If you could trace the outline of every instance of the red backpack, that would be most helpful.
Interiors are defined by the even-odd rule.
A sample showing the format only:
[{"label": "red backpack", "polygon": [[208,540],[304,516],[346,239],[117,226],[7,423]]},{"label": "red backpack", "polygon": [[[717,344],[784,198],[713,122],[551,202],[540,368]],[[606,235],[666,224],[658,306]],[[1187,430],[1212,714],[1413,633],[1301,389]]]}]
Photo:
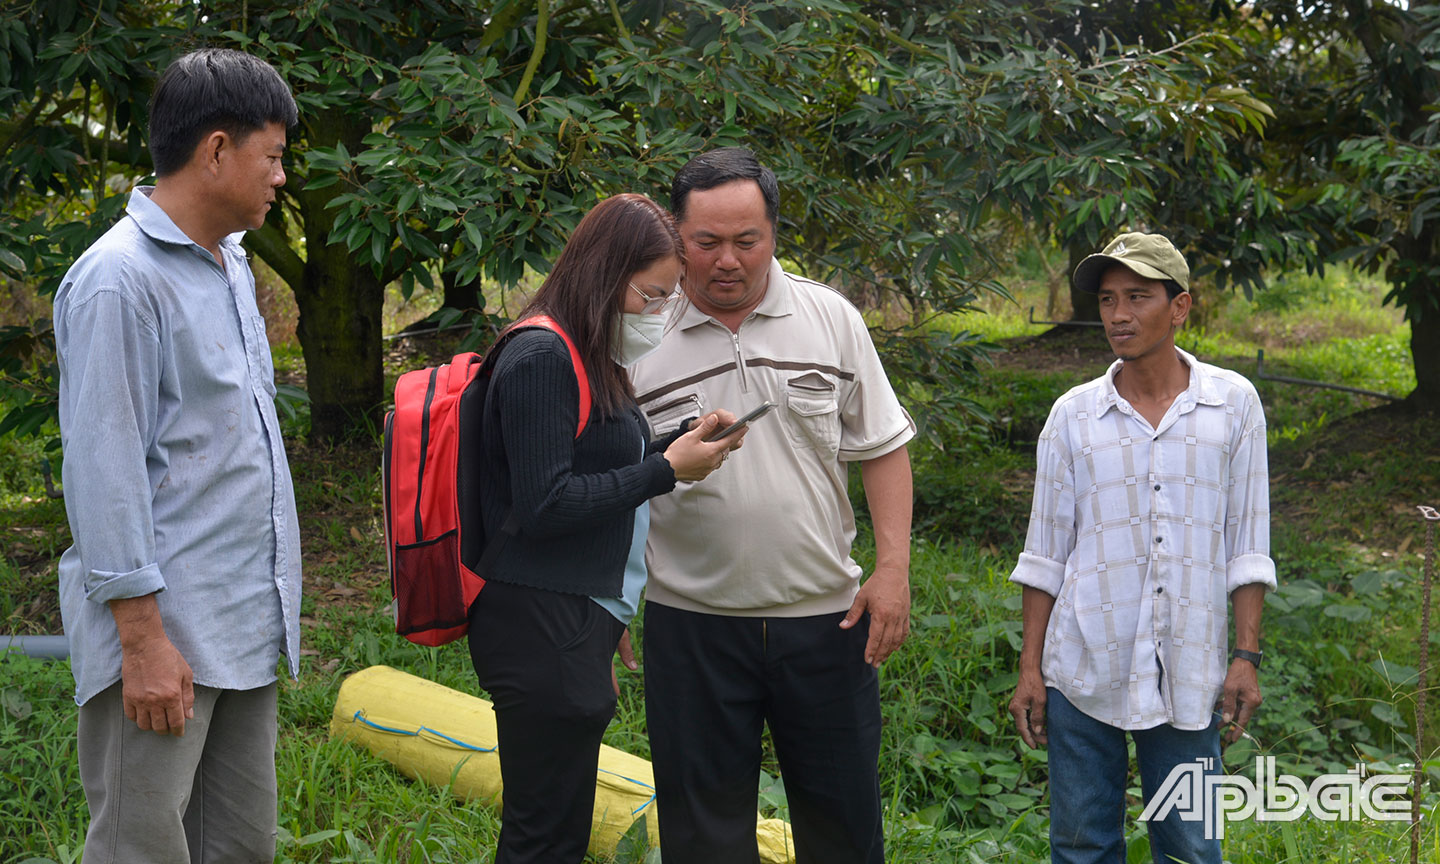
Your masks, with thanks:
[{"label": "red backpack", "polygon": [[544,315],[511,324],[484,356],[469,352],[456,355],[449,364],[403,373],[394,387],[394,409],[386,415],[382,461],[385,537],[397,632],[415,644],[439,646],[467,635],[469,608],[484,584],[483,575],[493,563],[506,537],[517,530],[513,514],[508,516],[499,536],[486,539],[480,509],[478,469],[483,408],[493,366],[507,337],[521,329],[543,327],[561,336],[569,351],[579,387],[579,422],[575,433],[578,438],[588,423],[592,403],[588,377],[575,344],[556,322]]}]

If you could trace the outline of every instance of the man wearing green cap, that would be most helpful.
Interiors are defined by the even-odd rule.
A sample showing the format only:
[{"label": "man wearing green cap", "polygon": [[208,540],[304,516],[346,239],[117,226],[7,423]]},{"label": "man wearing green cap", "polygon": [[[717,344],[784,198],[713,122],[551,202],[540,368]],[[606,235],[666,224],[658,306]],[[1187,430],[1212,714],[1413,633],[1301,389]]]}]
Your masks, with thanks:
[{"label": "man wearing green cap", "polygon": [[[1175,768],[1220,773],[1220,727],[1235,741],[1259,704],[1259,626],[1264,592],[1277,584],[1269,553],[1266,425],[1256,390],[1243,376],[1199,361],[1175,346],[1175,333],[1190,311],[1189,269],[1181,253],[1160,234],[1122,234],[1078,266],[1072,278],[1077,289],[1098,294],[1102,321],[1116,360],[1102,377],[1069,391],[1055,403],[1038,444],[1034,499],[1026,545],[1010,578],[1023,586],[1023,643],[1018,684],[1009,708],[1027,745],[1049,747],[1052,862],[1123,862],[1128,733],[1133,740],[1146,803]],[[1201,815],[1214,813],[1213,802],[1161,807],[1148,827],[1154,861],[1221,864],[1220,842]]]}]

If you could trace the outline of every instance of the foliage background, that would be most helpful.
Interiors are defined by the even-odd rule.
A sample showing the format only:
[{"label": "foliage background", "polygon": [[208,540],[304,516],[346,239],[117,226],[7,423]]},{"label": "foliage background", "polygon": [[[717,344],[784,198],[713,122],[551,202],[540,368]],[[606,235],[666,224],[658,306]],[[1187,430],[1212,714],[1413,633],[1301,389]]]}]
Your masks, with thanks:
[{"label": "foliage background", "polygon": [[[782,253],[809,273],[832,281],[866,306],[890,306],[910,313],[887,344],[906,370],[949,378],[973,372],[977,341],[961,330],[940,343],[916,325],[1004,290],[993,277],[1025,240],[1054,240],[1074,261],[1122,228],[1169,231],[1214,288],[1262,289],[1270,271],[1353,258],[1384,275],[1416,326],[1412,353],[1440,344],[1432,267],[1434,208],[1434,16],[1427,5],[1317,4],[1305,16],[1283,3],[1081,3],[1076,0],[962,3],[753,2],[731,6],[714,0],[611,2],[364,0],[169,2],[158,0],[6,1],[0,16],[0,279],[49,295],[72,260],[122,213],[125,193],[150,172],[144,129],[148,91],[170,57],[202,45],[236,46],[273,61],[295,88],[303,119],[292,135],[291,181],[266,225],[245,242],[295,296],[312,436],[328,441],[376,426],[384,405],[382,311],[386,284],[441,295],[443,308],[483,313],[485,292],[545,271],[573,224],[600,196],[629,189],[661,198],[673,170],[701,148],[738,143],[756,148],[782,179]],[[36,433],[55,413],[48,321],[33,309],[0,334],[0,368],[11,406],[0,432]],[[919,406],[954,425],[973,407],[962,401]],[[1432,404],[1440,387],[1420,361],[1415,401]],[[1096,311],[1072,295],[1077,318]]]}]

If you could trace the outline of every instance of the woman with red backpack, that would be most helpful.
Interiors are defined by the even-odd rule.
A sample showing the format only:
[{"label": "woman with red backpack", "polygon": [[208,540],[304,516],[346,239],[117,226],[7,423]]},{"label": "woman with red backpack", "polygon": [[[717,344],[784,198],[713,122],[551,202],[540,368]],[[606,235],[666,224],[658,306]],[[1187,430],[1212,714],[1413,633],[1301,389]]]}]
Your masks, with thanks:
[{"label": "woman with red backpack", "polygon": [[[621,194],[601,202],[582,219],[543,284],[516,320],[546,315],[558,329],[522,326],[507,332],[492,350],[493,373],[485,398],[476,468],[486,493],[480,503],[487,537],[504,537],[483,574],[487,582],[471,607],[468,639],[477,677],[494,702],[504,794],[496,864],[581,862],[590,837],[599,745],[617,703],[611,658],[618,647],[632,669],[627,630],[645,579],[644,553],[649,498],[667,493],[679,482],[700,482],[740,445],[743,431],[711,443],[702,439],[734,421],[729,411],[711,412],[656,442],[635,400],[626,367],[659,345],[684,266],[684,246],[668,212],[643,195]],[[589,415],[582,414],[581,377],[588,380]]]}]

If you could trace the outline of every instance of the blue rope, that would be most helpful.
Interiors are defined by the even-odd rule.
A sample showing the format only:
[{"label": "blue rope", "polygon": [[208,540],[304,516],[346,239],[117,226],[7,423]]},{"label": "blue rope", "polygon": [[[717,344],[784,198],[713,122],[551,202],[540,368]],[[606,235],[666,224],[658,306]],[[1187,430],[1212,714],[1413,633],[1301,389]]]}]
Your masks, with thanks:
[{"label": "blue rope", "polygon": [[381,731],[411,737],[418,737],[421,732],[428,732],[457,746],[471,751],[488,753],[497,751],[497,747],[485,748],[467,743],[424,726],[420,726],[417,730],[413,731],[383,726],[368,720],[363,715],[363,709],[356,711],[353,718],[356,722]]},{"label": "blue rope", "polygon": [[652,793],[649,799],[639,807],[632,811],[631,815],[633,816],[638,814],[656,800],[655,787],[638,780],[605,769],[597,768],[598,772],[612,775],[621,779],[639,786],[643,788],[651,790]]},{"label": "blue rope", "polygon": [[[498,747],[485,748],[470,744],[430,728],[423,726],[414,731],[384,726],[371,721],[364,717],[363,709],[357,709],[352,717],[355,721],[374,729],[394,734],[417,738],[421,732],[428,732],[461,748],[478,752],[496,752]],[[651,791],[652,795],[644,804],[632,811],[631,816],[637,815],[656,800],[655,787],[638,780],[604,769],[597,768],[597,772],[611,775]]]}]

